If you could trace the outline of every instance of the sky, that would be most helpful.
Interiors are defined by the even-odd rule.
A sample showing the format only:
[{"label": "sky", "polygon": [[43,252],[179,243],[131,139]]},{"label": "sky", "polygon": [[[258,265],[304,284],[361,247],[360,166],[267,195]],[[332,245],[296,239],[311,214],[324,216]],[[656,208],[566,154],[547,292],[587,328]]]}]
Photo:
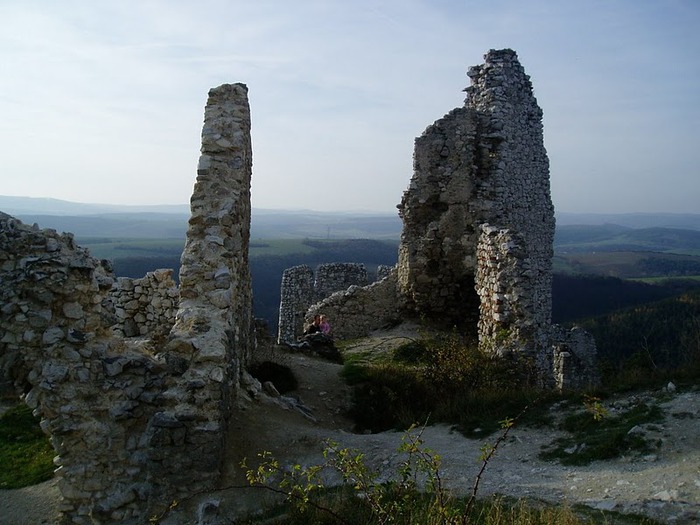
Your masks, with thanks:
[{"label": "sky", "polygon": [[0,195],[39,197],[103,204],[187,204],[195,182],[204,109],[209,88],[226,83],[247,83],[251,108],[253,157],[252,202],[253,208],[394,212],[412,176],[413,141],[432,123],[464,102],[468,67],[481,64],[488,49],[514,48],[533,84],[535,96],[544,113],[544,139],[550,162],[552,197],[556,211],[602,213],[659,212],[700,213],[700,2],[696,0],[294,0],[22,0],[0,0]]}]

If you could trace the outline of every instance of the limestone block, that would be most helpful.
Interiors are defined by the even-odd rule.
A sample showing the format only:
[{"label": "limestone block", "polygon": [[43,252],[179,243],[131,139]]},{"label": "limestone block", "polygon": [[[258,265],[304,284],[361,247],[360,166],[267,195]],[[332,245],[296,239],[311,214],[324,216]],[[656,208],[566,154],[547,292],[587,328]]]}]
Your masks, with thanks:
[{"label": "limestone block", "polygon": [[63,331],[64,330],[59,327],[48,328],[43,334],[42,337],[42,343],[47,346],[54,344],[62,340],[65,335]]}]

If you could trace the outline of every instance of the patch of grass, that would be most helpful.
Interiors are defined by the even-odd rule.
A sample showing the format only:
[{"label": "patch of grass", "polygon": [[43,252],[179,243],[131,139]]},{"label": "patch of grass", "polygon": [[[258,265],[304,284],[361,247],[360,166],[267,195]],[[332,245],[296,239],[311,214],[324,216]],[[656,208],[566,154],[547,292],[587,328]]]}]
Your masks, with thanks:
[{"label": "patch of grass", "polygon": [[501,422],[508,418],[512,418],[522,413],[517,422],[518,426],[540,427],[553,425],[553,419],[548,409],[551,400],[558,395],[554,393],[544,393],[540,390],[531,388],[466,391],[461,397],[443,400],[439,405],[439,410],[435,414],[435,420],[454,423],[461,434],[471,438],[481,438],[492,434],[501,428]]},{"label": "patch of grass", "polygon": [[41,430],[37,420],[26,405],[20,405],[5,413],[0,420],[0,489],[13,489],[33,485],[51,479],[54,470],[53,459],[55,453],[48,440]]},{"label": "patch of grass", "polygon": [[411,365],[424,364],[428,361],[428,349],[423,341],[410,341],[403,344],[394,349],[392,357],[395,361]]},{"label": "patch of grass", "polygon": [[561,429],[570,432],[570,436],[558,439],[541,453],[540,457],[545,460],[557,460],[564,465],[587,465],[594,461],[616,458],[629,453],[642,454],[652,452],[659,444],[646,438],[643,432],[630,432],[634,427],[663,420],[663,415],[659,406],[655,404],[640,403],[616,417],[605,417],[598,421],[591,412],[580,412],[567,416],[561,425]]},{"label": "patch of grass", "polygon": [[378,432],[391,429],[402,430],[414,424],[449,423],[469,437],[482,437],[499,430],[504,419],[518,415],[526,406],[530,407],[520,424],[541,425],[551,421],[544,402],[553,396],[531,386],[532,373],[529,363],[524,360],[498,358],[480,350],[474,343],[466,342],[453,333],[448,335],[405,342],[389,352],[381,352],[379,356],[348,357],[342,374],[347,383],[354,386],[353,407],[350,412],[358,431]]},{"label": "patch of grass", "polygon": [[352,396],[353,404],[349,414],[355,422],[358,431],[380,432],[391,429],[405,429],[417,422],[425,422],[429,417],[432,409],[430,401],[432,397],[427,384],[415,371],[404,366],[393,364],[376,364],[367,366],[357,365],[346,366],[342,374],[349,383],[355,385]]}]

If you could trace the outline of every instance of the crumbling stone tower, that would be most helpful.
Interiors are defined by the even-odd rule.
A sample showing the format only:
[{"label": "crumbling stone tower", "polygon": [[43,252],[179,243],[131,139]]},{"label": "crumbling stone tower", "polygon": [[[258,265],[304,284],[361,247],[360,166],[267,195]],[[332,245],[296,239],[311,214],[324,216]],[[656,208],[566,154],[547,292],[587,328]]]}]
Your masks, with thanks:
[{"label": "crumbling stone tower", "polygon": [[452,111],[429,127],[415,142],[413,178],[398,207],[404,223],[399,253],[398,282],[404,311],[446,324],[455,325],[478,336],[481,345],[502,350],[517,350],[539,359],[541,369],[550,366],[541,357],[551,341],[551,265],[555,224],[549,186],[549,165],[543,142],[542,112],[533,94],[531,83],[513,50],[489,50],[483,65],[472,67],[468,73],[471,81],[464,106]]},{"label": "crumbling stone tower", "polygon": [[310,308],[308,313],[325,312],[334,320],[334,333],[340,337],[360,337],[372,330],[408,318],[419,319],[443,328],[457,327],[462,333],[474,335],[483,349],[502,355],[518,355],[533,363],[541,386],[578,389],[597,383],[594,340],[581,329],[568,331],[551,324],[552,259],[555,224],[549,184],[549,164],[543,141],[542,113],[534,96],[532,86],[513,50],[489,50],[482,65],[469,68],[471,83],[464,106],[455,109],[427,128],[415,142],[413,175],[398,207],[403,223],[397,268],[373,285],[334,294]]}]

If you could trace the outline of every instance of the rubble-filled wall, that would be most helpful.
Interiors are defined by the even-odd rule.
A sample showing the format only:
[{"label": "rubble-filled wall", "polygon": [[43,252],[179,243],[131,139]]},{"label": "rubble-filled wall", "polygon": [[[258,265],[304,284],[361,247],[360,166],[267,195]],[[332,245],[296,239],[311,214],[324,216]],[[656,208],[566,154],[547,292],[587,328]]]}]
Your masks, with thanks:
[{"label": "rubble-filled wall", "polygon": [[[595,383],[594,363],[595,347],[590,338],[565,336],[551,324],[551,299],[553,243],[555,224],[549,184],[549,164],[543,140],[542,112],[533,94],[532,85],[513,50],[489,50],[482,65],[470,68],[468,75],[471,81],[464,106],[453,110],[430,126],[415,140],[413,177],[398,207],[403,224],[397,269],[397,289],[394,298],[403,315],[446,327],[458,327],[461,332],[477,337],[482,348],[503,354],[517,352],[536,363],[542,385],[563,387],[573,384],[565,375],[576,365],[577,384]],[[314,306],[315,311],[330,312],[331,300]],[[336,303],[337,315],[344,310]]]},{"label": "rubble-filled wall", "polygon": [[177,285],[172,277],[173,269],[160,269],[153,272],[148,272],[143,278],[135,278],[121,277],[117,278],[110,294],[117,323],[113,328],[115,334],[127,337],[155,335],[153,334],[166,335],[170,330],[174,323],[179,300],[179,293]]},{"label": "rubble-filled wall", "polygon": [[313,305],[308,310],[307,315],[312,316],[316,314],[326,315],[331,325],[333,337],[340,339],[351,339],[366,336],[370,331],[401,323],[401,314],[396,300],[397,294],[397,276],[395,270],[381,280],[366,286],[359,286],[355,285],[332,294],[324,300]]},{"label": "rubble-filled wall", "polygon": [[250,139],[250,114],[246,86],[242,84],[226,84],[210,90],[205,111],[201,151],[194,190],[191,200],[191,214],[185,247],[181,259],[179,308],[165,350],[158,356],[179,369],[180,375],[164,392],[165,404],[152,420],[149,453],[152,475],[162,479],[159,488],[165,495],[195,492],[212,488],[219,477],[231,407],[244,365],[248,361],[254,342],[251,286],[248,255],[250,227],[250,188],[252,165],[252,151]]},{"label": "rubble-filled wall", "polygon": [[[532,85],[512,50],[489,51],[484,65],[472,67],[468,72],[472,84],[467,90],[466,107],[473,108],[479,116],[480,128],[480,140],[475,146],[480,149],[485,180],[480,186],[475,204],[489,211],[487,220],[480,221],[501,229],[507,229],[519,239],[518,250],[512,253],[521,269],[508,283],[498,283],[497,288],[518,286],[519,316],[515,311],[506,319],[489,316],[488,309],[481,309],[479,336],[482,342],[490,341],[498,331],[509,330],[517,337],[517,348],[539,356],[550,348],[552,264],[555,223],[549,183],[549,164],[543,141],[542,113],[532,92]],[[477,289],[482,303],[496,291],[487,289],[489,280],[477,282]],[[496,281],[501,277],[496,269]]]},{"label": "rubble-filled wall", "polygon": [[552,338],[554,345],[552,359],[553,378],[554,386],[560,390],[568,390],[572,391],[583,390],[600,383],[600,378],[597,366],[597,354],[595,342],[591,334],[578,326],[568,330],[555,324]]},{"label": "rubble-filled wall", "polygon": [[375,280],[379,281],[390,275],[390,274],[396,267],[397,266],[379,265],[378,264],[377,271],[377,279]]},{"label": "rubble-filled wall", "polygon": [[0,362],[4,371],[14,380],[17,392],[41,419],[41,427],[47,433],[56,452],[58,486],[62,495],[61,508],[67,523],[117,523],[143,515],[152,486],[148,474],[149,467],[143,441],[145,431],[159,401],[159,393],[168,374],[167,366],[156,361],[148,348],[135,348],[124,340],[113,338],[109,329],[114,321],[113,313],[105,308],[114,279],[110,272],[74,242],[72,235],[30,227],[11,217],[0,213]]},{"label": "rubble-filled wall", "polygon": [[354,285],[361,286],[365,286],[368,282],[367,271],[363,263],[325,263],[317,266],[314,287],[314,300],[317,301],[326,297],[337,291],[342,290]]},{"label": "rubble-filled wall", "polygon": [[[144,523],[175,500],[214,487],[220,473],[228,421],[242,370],[254,344],[248,250],[250,219],[250,184],[251,168],[250,119],[246,86],[236,83],[211,89],[206,107],[197,180],[191,202],[192,213],[182,258],[180,299],[174,324],[165,342],[160,336],[171,327],[171,275],[166,271],[146,276],[143,281],[123,281],[115,287],[112,272],[74,243],[73,236],[27,226],[9,216],[0,213],[0,367],[13,380],[19,395],[33,408],[58,455],[56,460],[63,523],[88,524]],[[144,306],[161,298],[166,326],[151,326],[146,315],[144,326],[154,338],[116,336],[125,303],[119,297],[132,286]]]},{"label": "rubble-filled wall", "polygon": [[[408,314],[456,326],[488,343],[505,329],[527,332],[528,349],[534,353],[534,332],[548,329],[551,315],[551,263],[554,228],[554,215],[550,197],[548,163],[543,143],[541,112],[534,97],[529,79],[512,50],[490,51],[485,56],[485,64],[469,69],[471,82],[464,107],[455,109],[433,124],[416,140],[413,177],[399,207],[404,226],[399,251],[398,279],[403,306]],[[501,231],[516,240],[517,249],[505,249],[488,235]],[[518,288],[516,300],[506,301],[506,293],[512,291]],[[490,224],[486,234],[480,228]]]},{"label": "rubble-filled wall", "polygon": [[314,277],[313,270],[307,265],[300,265],[284,270],[281,283],[281,297],[278,322],[278,342],[294,342],[302,333],[305,315],[309,305],[313,303],[314,293]]},{"label": "rubble-filled wall", "polygon": [[483,221],[480,211],[474,207],[479,182],[477,152],[473,146],[477,139],[478,120],[476,113],[463,107],[454,110],[428,128],[415,142],[414,157],[414,174],[398,208],[403,222],[403,227],[399,249],[398,276],[401,302],[406,313],[448,326],[475,326],[477,321],[478,299],[474,288],[476,263],[475,250],[478,236],[477,225]]},{"label": "rubble-filled wall", "polygon": [[518,257],[528,266],[530,287],[526,301],[536,300],[537,304],[527,311],[528,323],[545,326],[551,316],[551,263],[554,228],[554,214],[549,191],[548,161],[543,143],[541,112],[533,95],[530,81],[512,50],[491,51],[485,57],[485,64],[471,68],[469,74],[471,81],[465,106],[454,110],[428,128],[416,141],[414,157],[414,175],[399,207],[404,224],[399,254],[399,283],[407,311],[454,324],[476,333],[478,323],[480,337],[488,337],[501,323],[488,315],[493,309],[482,305],[484,298],[500,292],[485,289],[485,270],[477,277],[480,225],[489,224],[499,229],[510,229],[522,239]]},{"label": "rubble-filled wall", "polygon": [[357,263],[323,263],[316,268],[315,277],[312,269],[305,264],[284,270],[282,278],[278,328],[278,343],[286,342],[290,343],[296,341],[298,337],[302,335],[304,323],[308,315],[308,311],[312,304],[340,290],[345,290],[351,286],[365,286],[368,281],[367,271],[363,264]]}]

